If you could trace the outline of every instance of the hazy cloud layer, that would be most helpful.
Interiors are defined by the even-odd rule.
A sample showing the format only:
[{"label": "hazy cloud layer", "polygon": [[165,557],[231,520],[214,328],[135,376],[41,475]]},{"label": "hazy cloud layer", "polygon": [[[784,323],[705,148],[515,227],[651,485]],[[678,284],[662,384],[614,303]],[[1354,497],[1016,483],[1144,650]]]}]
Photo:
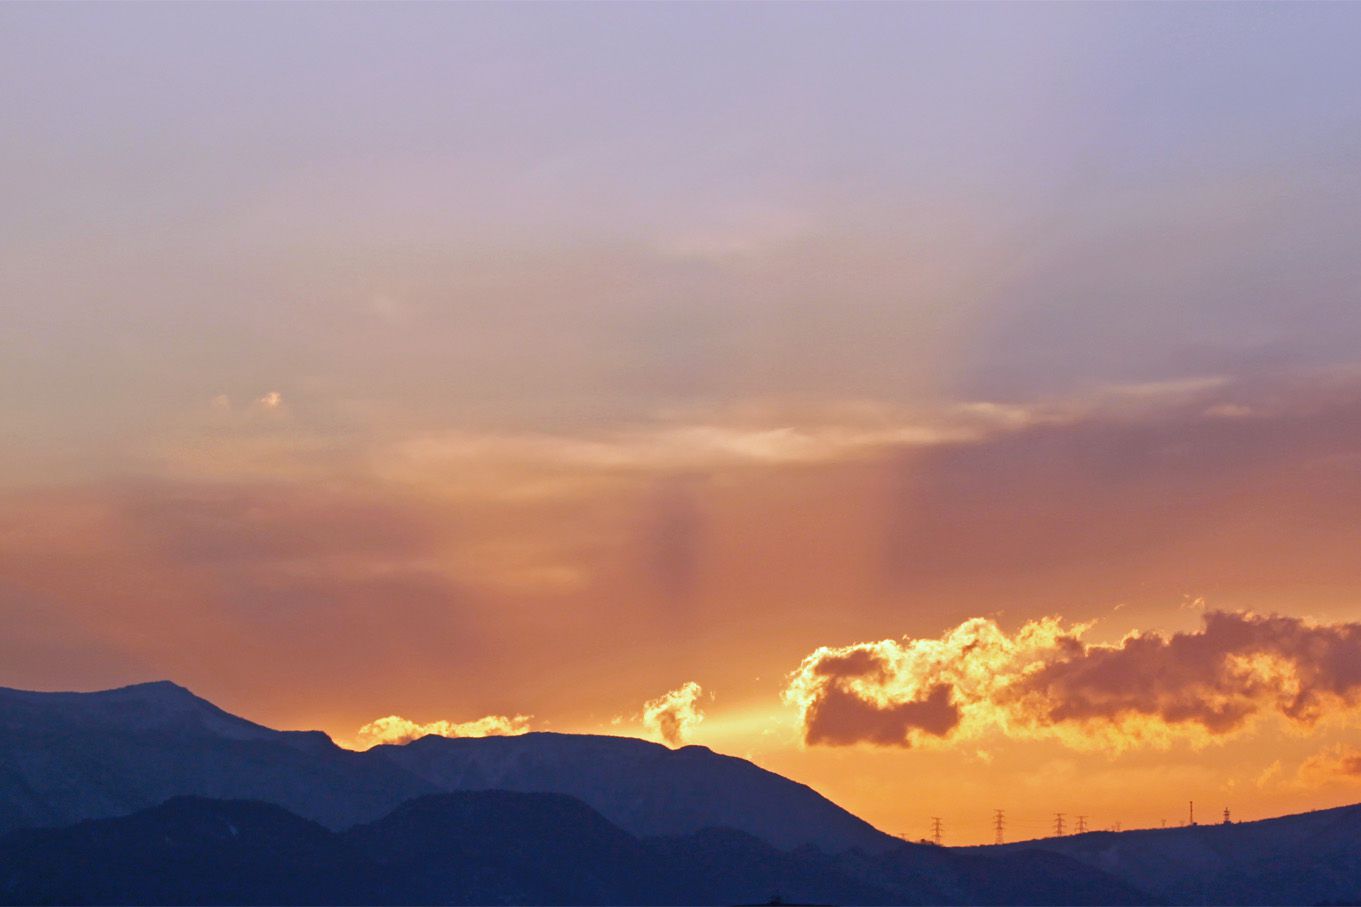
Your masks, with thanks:
[{"label": "hazy cloud layer", "polygon": [[353,743],[353,749],[365,750],[381,744],[404,744],[423,737],[432,735],[453,738],[521,735],[529,732],[531,716],[523,715],[508,716],[502,715],[489,715],[472,721],[454,722],[443,720],[422,724],[397,715],[389,715],[364,725],[356,733]]},{"label": "hazy cloud layer", "polygon": [[806,743],[833,745],[865,743],[905,746],[970,739],[992,731],[1020,738],[1054,737],[1073,747],[1115,749],[1187,739],[1197,744],[1230,735],[1271,714],[1303,729],[1361,702],[1361,623],[1314,624],[1300,618],[1211,611],[1200,629],[1191,632],[1131,634],[1116,645],[1087,644],[1082,638],[1088,626],[1066,626],[1057,617],[1029,621],[1012,635],[987,618],[969,620],[937,639],[902,639],[815,650],[792,675],[784,696],[801,711]]},{"label": "hazy cloud layer", "polygon": [[[0,655],[8,686],[87,689],[168,676],[275,727],[320,727],[342,741],[377,716],[546,715],[556,729],[600,731],[602,717],[668,689],[704,665],[704,687],[724,693],[689,739],[760,758],[873,814],[903,782],[895,746],[867,756],[874,789],[846,777],[842,753],[823,745],[797,750],[732,715],[774,713],[782,675],[820,643],[879,639],[890,631],[924,638],[1004,606],[1006,633],[1059,607],[1071,620],[1120,620],[1119,628],[1189,625],[1176,607],[1183,593],[1262,612],[1312,610],[1321,620],[1350,621],[1360,592],[1361,388],[1356,369],[1309,373],[1123,385],[1072,396],[931,408],[862,401],[753,401],[737,408],[676,410],[608,431],[582,426],[531,435],[449,424],[367,435],[327,435],[310,391],[270,382],[232,393],[241,402],[279,385],[292,412],[288,420],[216,413],[203,395],[194,404],[212,430],[147,441],[160,455],[139,460],[134,478],[6,490],[0,504]],[[885,707],[842,686],[820,700],[816,735],[824,740],[953,742],[981,719],[956,685],[936,682]],[[1215,752],[1249,782],[1276,758],[1292,778],[1303,755],[1270,726]],[[1066,734],[1074,746],[1130,746],[1128,726],[1099,739],[1103,722],[1056,716],[1008,721],[1012,736]],[[1055,748],[977,740],[996,757],[988,778],[1027,778]],[[1113,799],[1140,800],[1139,761],[1160,756],[1133,752],[1112,768]],[[952,750],[906,757],[948,775]],[[1093,707],[1055,675],[1069,709]],[[1145,740],[1158,739],[1161,718],[1140,728]],[[1273,797],[1301,789],[1277,783],[1260,790]]]},{"label": "hazy cloud layer", "polygon": [[688,735],[704,718],[704,713],[699,703],[703,694],[701,686],[692,680],[681,686],[645,703],[643,709],[643,723],[646,729],[672,747],[682,745]]},{"label": "hazy cloud layer", "polygon": [[1339,781],[1361,783],[1361,749],[1354,745],[1345,743],[1337,743],[1307,758],[1300,766],[1296,779],[1305,786],[1317,786]]}]

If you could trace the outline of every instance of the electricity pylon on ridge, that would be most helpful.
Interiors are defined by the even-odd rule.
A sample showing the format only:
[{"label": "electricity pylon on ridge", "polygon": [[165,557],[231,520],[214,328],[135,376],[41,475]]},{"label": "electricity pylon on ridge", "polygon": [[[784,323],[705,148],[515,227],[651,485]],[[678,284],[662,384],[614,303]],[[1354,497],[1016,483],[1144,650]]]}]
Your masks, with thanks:
[{"label": "electricity pylon on ridge", "polygon": [[1055,832],[1055,836],[1064,836],[1064,823],[1065,813],[1055,813],[1054,826]]},{"label": "electricity pylon on ridge", "polygon": [[942,843],[942,838],[943,834],[942,829],[942,819],[939,817],[931,817],[932,827],[932,841],[939,847]]},{"label": "electricity pylon on ridge", "polygon": [[1004,843],[1004,829],[1005,825],[1004,810],[1000,809],[995,809],[994,815],[995,844],[1000,845]]},{"label": "electricity pylon on ridge", "polygon": [[1076,834],[1084,834],[1087,830],[1087,816],[1083,815],[1077,816],[1077,821]]}]

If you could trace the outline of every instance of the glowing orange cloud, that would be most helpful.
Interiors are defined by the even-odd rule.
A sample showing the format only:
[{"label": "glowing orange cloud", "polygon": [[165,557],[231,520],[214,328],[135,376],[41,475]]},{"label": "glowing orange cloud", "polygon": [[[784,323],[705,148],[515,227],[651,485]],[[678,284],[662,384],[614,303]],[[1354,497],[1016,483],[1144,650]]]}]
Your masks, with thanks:
[{"label": "glowing orange cloud", "polygon": [[703,720],[704,714],[698,705],[703,691],[698,683],[690,681],[681,686],[645,703],[643,709],[643,722],[646,727],[670,746],[680,746],[693,727]]},{"label": "glowing orange cloud", "polygon": [[897,746],[949,743],[995,731],[1016,738],[1054,737],[1078,749],[1118,749],[1141,744],[1164,745],[1179,737],[1198,745],[1243,729],[1262,716],[1275,713],[1294,726],[1309,727],[1328,714],[1361,703],[1361,623],[1318,625],[1294,618],[1211,611],[1200,630],[1166,635],[1133,633],[1115,645],[1086,644],[1081,638],[1087,626],[1064,627],[1057,617],[1031,621],[1010,635],[989,619],[970,619],[937,639],[889,640],[816,650],[791,674],[784,698],[799,709],[807,744],[843,745],[861,742]]},{"label": "glowing orange cloud", "polygon": [[426,736],[461,737],[510,736],[528,733],[531,716],[521,715],[510,717],[502,715],[490,715],[471,721],[455,723],[442,720],[424,724],[417,723],[397,715],[389,715],[369,723],[360,728],[354,739],[354,749],[365,750],[381,744],[403,744]]}]

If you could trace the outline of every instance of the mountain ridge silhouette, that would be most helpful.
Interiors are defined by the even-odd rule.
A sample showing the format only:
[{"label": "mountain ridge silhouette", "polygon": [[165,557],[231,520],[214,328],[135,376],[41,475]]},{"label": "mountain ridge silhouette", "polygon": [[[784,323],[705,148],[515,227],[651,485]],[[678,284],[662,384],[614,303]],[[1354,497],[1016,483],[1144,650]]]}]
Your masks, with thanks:
[{"label": "mountain ridge silhouette", "polygon": [[400,746],[386,745],[360,753],[344,749],[319,732],[277,731],[233,715],[175,683],[160,681],[89,693],[0,690],[0,784],[0,831],[31,825],[59,825],[126,814],[181,795],[270,801],[335,830],[379,818],[410,798],[443,791],[490,789],[557,792],[576,796],[631,833],[644,836],[683,834],[713,825],[738,828],[783,849],[810,843],[830,852],[856,848],[880,852],[899,842],[804,785],[739,759],[694,746],[673,749],[637,738],[541,733],[509,737],[463,738],[426,737]]},{"label": "mountain ridge silhouette", "polygon": [[645,904],[764,903],[778,896],[783,903],[937,904],[1148,904],[1146,894],[1079,863],[1049,854],[1042,878],[1015,873],[1017,862],[905,844],[873,856],[854,849],[835,856],[811,846],[785,852],[742,832],[724,828],[704,829],[682,837],[640,838],[627,833],[579,800],[562,794],[465,791],[419,796],[373,822],[336,832],[266,802],[182,797],[121,817],[85,821],[64,827],[19,829],[0,836],[0,904],[488,904]]}]

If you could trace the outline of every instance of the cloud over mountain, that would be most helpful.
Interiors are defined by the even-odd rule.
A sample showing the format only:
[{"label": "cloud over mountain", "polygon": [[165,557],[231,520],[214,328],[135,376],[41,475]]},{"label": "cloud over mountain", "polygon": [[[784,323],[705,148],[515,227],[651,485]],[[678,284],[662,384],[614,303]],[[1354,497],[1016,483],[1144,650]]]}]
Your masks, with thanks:
[{"label": "cloud over mountain", "polygon": [[839,647],[822,647],[807,656],[790,678],[784,698],[801,710],[804,739],[809,744],[844,745],[858,743],[903,746],[946,743],[994,731],[1016,738],[1052,737],[1078,749],[1120,749],[1142,745],[1165,745],[1177,737],[1199,744],[1237,732],[1269,714],[1304,729],[1361,701],[1361,623],[1314,624],[1301,618],[1211,611],[1198,630],[1171,634],[1133,633],[1114,645],[1088,644],[1082,638],[1089,625],[1064,626],[1058,617],[1030,621],[1010,635],[990,619],[974,618],[935,639],[886,640]]},{"label": "cloud over mountain", "polygon": [[643,723],[647,729],[672,747],[681,745],[691,730],[704,719],[704,713],[698,704],[703,692],[701,686],[692,680],[681,686],[645,703],[643,709]]},{"label": "cloud over mountain", "polygon": [[382,744],[402,744],[427,736],[462,737],[512,736],[529,732],[531,716],[521,715],[510,716],[500,715],[490,715],[468,722],[452,722],[441,720],[425,724],[418,723],[397,715],[388,715],[362,726],[356,734],[353,747],[363,751]]}]

